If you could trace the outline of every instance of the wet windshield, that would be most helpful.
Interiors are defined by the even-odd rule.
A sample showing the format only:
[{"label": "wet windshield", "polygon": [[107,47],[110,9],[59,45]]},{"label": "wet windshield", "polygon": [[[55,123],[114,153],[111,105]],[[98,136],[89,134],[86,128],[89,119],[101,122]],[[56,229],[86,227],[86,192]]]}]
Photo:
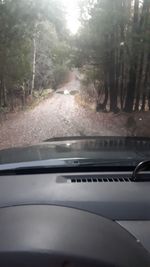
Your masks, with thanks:
[{"label": "wet windshield", "polygon": [[[0,0],[0,151],[11,148],[35,145],[52,138],[61,137],[109,136],[132,137],[150,137],[150,6],[150,0]],[[70,143],[64,145],[69,149]]]}]

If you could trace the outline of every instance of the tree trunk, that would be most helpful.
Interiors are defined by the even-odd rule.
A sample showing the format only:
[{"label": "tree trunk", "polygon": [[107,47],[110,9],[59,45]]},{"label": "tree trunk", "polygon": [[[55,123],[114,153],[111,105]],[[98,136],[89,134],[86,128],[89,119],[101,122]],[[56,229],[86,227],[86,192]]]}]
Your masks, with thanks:
[{"label": "tree trunk", "polygon": [[[143,5],[143,7],[141,17],[139,24],[139,34],[142,35],[146,32],[148,25],[149,11],[150,5],[150,1],[148,0],[144,0]],[[135,110],[139,110],[140,97],[141,93],[140,90],[142,78],[143,71],[144,65],[144,51],[146,51],[146,47],[143,43],[142,49],[140,61],[140,64],[138,77],[137,88],[137,92],[136,101]],[[144,92],[142,102],[142,110],[144,109],[145,105],[145,97],[146,99],[145,90],[145,85],[144,87]]]},{"label": "tree trunk", "polygon": [[7,92],[4,79],[2,76],[0,84],[1,88],[1,96],[0,94],[1,102],[1,106],[6,107],[7,105]]},{"label": "tree trunk", "polygon": [[108,98],[109,96],[108,83],[107,78],[105,78],[105,85],[104,83],[105,89],[105,96],[104,101],[102,105],[103,105],[103,110],[106,111],[107,109]]},{"label": "tree trunk", "polygon": [[119,76],[117,77],[120,77],[119,87],[120,93],[120,102],[121,110],[123,110],[124,104],[124,44],[125,40],[124,33],[124,25],[121,25],[120,27],[121,35],[120,33],[122,45],[120,48],[119,61]]},{"label": "tree trunk", "polygon": [[108,82],[106,76],[105,79],[104,90],[104,94],[105,94],[103,103],[99,103],[99,101],[97,104],[96,111],[107,111],[107,106],[109,94],[108,86]]},{"label": "tree trunk", "polygon": [[110,96],[110,111],[112,112],[116,112],[118,110],[117,105],[117,94],[115,86],[115,55],[114,38],[114,34],[111,34],[110,41],[110,43],[112,46],[110,53],[109,70],[109,80]]},{"label": "tree trunk", "polygon": [[144,56],[144,52],[143,50],[141,55],[140,62],[138,77],[137,86],[136,90],[137,90],[136,100],[135,107],[135,111],[138,111],[139,109],[140,101],[141,91],[140,93],[141,86],[142,76],[143,70]]},{"label": "tree trunk", "polygon": [[141,110],[144,111],[145,110],[146,102],[147,90],[148,84],[147,86],[149,75],[150,70],[150,66],[149,59],[150,61],[150,56],[148,56],[147,64],[146,67],[144,81],[143,86],[143,90],[142,105]]},{"label": "tree trunk", "polygon": [[127,87],[127,94],[125,104],[125,109],[124,107],[125,112],[131,112],[133,111],[134,101],[135,94],[136,78],[136,68],[137,68],[136,64],[133,66],[131,66],[129,74],[129,81]]},{"label": "tree trunk", "polygon": [[150,112],[150,84],[149,86],[148,90],[149,88],[148,93],[148,107]]},{"label": "tree trunk", "polygon": [[3,103],[3,99],[2,88],[2,84],[0,80],[0,107],[2,107]]},{"label": "tree trunk", "polygon": [[14,100],[13,89],[11,85],[10,92],[10,97],[11,111],[15,110],[14,109]]},{"label": "tree trunk", "polygon": [[34,35],[33,42],[33,57],[32,72],[32,78],[31,91],[31,95],[32,97],[35,86],[35,79],[36,65],[36,54],[37,50],[36,43],[36,39]]},{"label": "tree trunk", "polygon": [[129,80],[127,86],[127,93],[125,102],[125,106],[124,110],[127,112],[131,112],[133,111],[135,94],[136,90],[136,82],[137,64],[137,57],[136,59],[137,53],[137,40],[136,35],[137,37],[137,32],[139,13],[139,0],[135,0],[134,7],[134,16],[133,20],[132,37],[132,45],[131,54],[130,65],[129,76]]},{"label": "tree trunk", "polygon": [[120,85],[120,102],[121,110],[123,110],[124,106],[124,63],[122,63],[121,66],[121,76],[120,80],[121,78]]}]

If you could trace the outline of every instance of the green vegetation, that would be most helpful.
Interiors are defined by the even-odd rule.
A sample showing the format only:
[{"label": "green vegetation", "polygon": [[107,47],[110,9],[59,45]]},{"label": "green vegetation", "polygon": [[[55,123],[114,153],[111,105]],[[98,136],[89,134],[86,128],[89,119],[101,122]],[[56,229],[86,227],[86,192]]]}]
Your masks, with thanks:
[{"label": "green vegetation", "polygon": [[81,28],[76,36],[71,37],[66,29],[65,20],[65,13],[61,0],[0,0],[0,110],[10,107],[13,109],[16,104],[16,99],[20,99],[23,106],[26,105],[27,99],[35,95],[34,91],[50,88],[54,89],[63,82],[66,77],[69,68],[74,66],[84,71],[84,86],[90,95],[90,83],[91,85],[91,94],[94,92],[96,96],[96,110],[111,111],[116,113],[122,110],[126,112],[150,110],[150,0],[80,0],[81,22]]},{"label": "green vegetation", "polygon": [[[34,91],[58,86],[59,82],[63,80],[63,74],[65,77],[67,70],[66,56],[68,59],[68,48],[66,42],[67,33],[65,27],[65,20],[63,8],[60,1],[50,0],[0,0],[0,109],[4,109],[6,107],[10,107],[13,109],[17,103],[17,99],[20,99],[23,106],[28,102],[28,97],[34,96]],[[63,65],[60,59],[63,57]],[[57,66],[61,64],[60,68]]]},{"label": "green vegetation", "polygon": [[84,67],[85,78],[84,83],[87,78],[87,83],[92,81],[97,92],[97,111],[102,110],[106,110],[114,112],[119,112],[119,110],[123,110],[126,112],[150,110],[150,0],[83,0],[81,3],[81,19],[82,27],[78,36],[74,41],[74,55],[73,59],[74,63],[77,67]]}]

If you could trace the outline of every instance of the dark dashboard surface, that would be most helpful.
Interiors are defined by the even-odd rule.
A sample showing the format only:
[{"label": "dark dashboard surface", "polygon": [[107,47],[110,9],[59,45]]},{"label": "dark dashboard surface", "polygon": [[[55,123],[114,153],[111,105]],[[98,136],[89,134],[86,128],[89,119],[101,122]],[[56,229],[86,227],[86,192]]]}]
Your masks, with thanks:
[{"label": "dark dashboard surface", "polygon": [[136,239],[115,222],[106,219],[100,216],[79,210],[64,207],[60,207],[49,205],[30,205],[28,206],[18,206],[0,209],[0,266],[27,267],[47,267],[51,266],[60,267],[68,266],[73,267],[79,267],[83,266],[90,267],[142,267],[150,267],[150,258],[148,253],[140,243],[136,241]]},{"label": "dark dashboard surface", "polygon": [[131,172],[113,173],[93,173],[65,173],[32,175],[4,176],[0,176],[0,208],[16,206],[35,205],[51,205],[68,207],[77,209],[87,211],[118,222],[121,226],[125,228],[138,239],[140,239],[145,248],[150,251],[150,234],[147,230],[150,226],[150,182],[130,182]]},{"label": "dark dashboard surface", "polygon": [[[65,206],[77,208],[89,211],[113,220],[150,220],[150,182],[131,182],[121,177],[130,177],[132,173],[117,173],[117,177],[121,179],[116,181],[116,173],[81,173],[75,174],[71,173],[63,174],[56,174],[25,175],[13,176],[0,176],[0,207],[4,207],[16,205],[33,204],[48,204]],[[104,181],[95,180],[95,176],[104,178]],[[86,179],[88,174],[91,180]],[[73,182],[75,178],[77,182]],[[85,176],[86,182],[84,179]]]}]

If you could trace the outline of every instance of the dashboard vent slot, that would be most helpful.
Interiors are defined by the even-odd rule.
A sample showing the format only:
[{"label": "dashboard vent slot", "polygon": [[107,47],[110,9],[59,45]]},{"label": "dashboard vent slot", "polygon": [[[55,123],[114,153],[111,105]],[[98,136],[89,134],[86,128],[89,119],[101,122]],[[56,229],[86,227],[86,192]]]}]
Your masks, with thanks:
[{"label": "dashboard vent slot", "polygon": [[75,175],[77,176],[72,175],[74,176],[65,176],[61,177],[63,180],[63,182],[72,183],[106,183],[110,182],[108,183],[117,182],[115,183],[122,182],[128,182],[126,183],[132,182],[132,181],[131,177],[122,175],[118,176],[108,175],[93,176],[91,175],[81,176]]}]

